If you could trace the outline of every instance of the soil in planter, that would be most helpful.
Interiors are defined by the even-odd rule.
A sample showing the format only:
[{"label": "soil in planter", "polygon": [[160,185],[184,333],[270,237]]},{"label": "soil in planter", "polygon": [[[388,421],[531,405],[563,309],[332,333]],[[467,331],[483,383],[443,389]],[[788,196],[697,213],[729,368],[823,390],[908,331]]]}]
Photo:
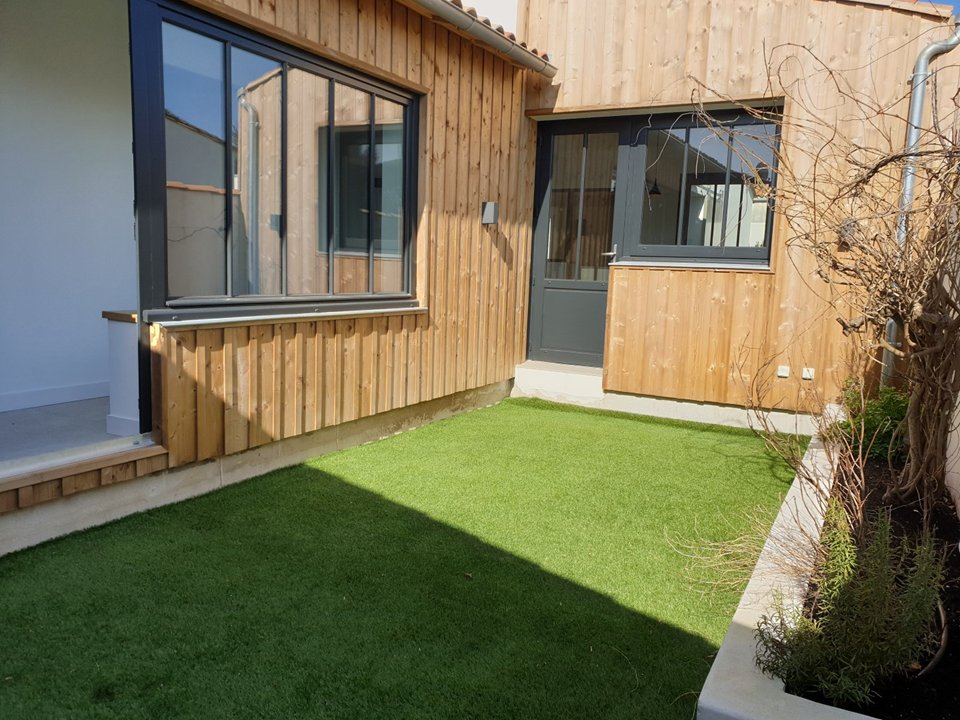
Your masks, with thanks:
[{"label": "soil in planter", "polygon": [[[948,618],[949,636],[946,652],[937,666],[922,677],[911,676],[894,679],[876,688],[877,697],[871,705],[863,707],[848,707],[848,709],[884,720],[957,720],[960,716],[960,553],[957,549],[960,538],[960,524],[952,508],[945,507],[938,510],[934,518],[936,535],[949,548],[946,563],[946,579],[942,599]],[[867,469],[867,481],[872,490],[868,507],[874,510],[881,505],[884,475],[890,472],[886,464],[872,463]],[[899,531],[908,534],[920,533],[922,523],[919,511],[906,507],[893,507],[892,518]],[[823,698],[809,697],[823,703]]]}]

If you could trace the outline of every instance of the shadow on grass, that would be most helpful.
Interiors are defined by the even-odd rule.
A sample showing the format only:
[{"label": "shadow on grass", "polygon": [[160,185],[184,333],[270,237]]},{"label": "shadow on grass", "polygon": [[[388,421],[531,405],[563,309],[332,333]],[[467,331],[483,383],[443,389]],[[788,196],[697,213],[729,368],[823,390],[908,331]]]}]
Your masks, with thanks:
[{"label": "shadow on grass", "polygon": [[6,719],[43,717],[594,718],[689,718],[715,648],[705,641],[638,613],[455,529],[310,467],[288,469],[191,501],[130,518],[0,560],[0,715]]}]

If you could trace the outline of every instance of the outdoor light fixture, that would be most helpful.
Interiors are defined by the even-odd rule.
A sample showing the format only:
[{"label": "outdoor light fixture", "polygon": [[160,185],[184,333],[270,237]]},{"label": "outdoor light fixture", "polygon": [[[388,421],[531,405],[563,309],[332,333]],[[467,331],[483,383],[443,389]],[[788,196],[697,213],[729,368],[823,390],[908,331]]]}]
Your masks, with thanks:
[{"label": "outdoor light fixture", "polygon": [[498,223],[499,213],[499,208],[497,202],[486,201],[482,203],[481,222],[484,225],[495,225]]}]

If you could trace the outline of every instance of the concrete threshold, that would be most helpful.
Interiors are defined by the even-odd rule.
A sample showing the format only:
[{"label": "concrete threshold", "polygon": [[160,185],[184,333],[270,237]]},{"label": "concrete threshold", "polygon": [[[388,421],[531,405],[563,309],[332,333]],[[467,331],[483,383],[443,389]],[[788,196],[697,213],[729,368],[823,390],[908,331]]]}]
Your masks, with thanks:
[{"label": "concrete threshold", "polygon": [[[517,366],[512,397],[533,397],[555,402],[649,416],[751,429],[756,421],[749,411],[742,407],[656,397],[606,392],[603,388],[603,372],[601,368],[568,365],[538,361],[529,361]],[[815,420],[808,414],[771,410],[766,414],[774,428],[780,432],[811,436],[816,433]]]}]

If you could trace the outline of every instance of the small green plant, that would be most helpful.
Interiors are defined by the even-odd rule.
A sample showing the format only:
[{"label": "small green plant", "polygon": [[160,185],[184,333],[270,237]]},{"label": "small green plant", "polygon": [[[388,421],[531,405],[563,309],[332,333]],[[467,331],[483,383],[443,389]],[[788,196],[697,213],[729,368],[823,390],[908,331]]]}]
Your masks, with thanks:
[{"label": "small green plant", "polygon": [[830,500],[820,541],[821,555],[813,595],[804,608],[788,611],[781,601],[759,622],[757,663],[763,671],[783,680],[789,692],[820,695],[837,705],[867,705],[878,682],[907,672],[929,655],[937,639],[932,626],[943,577],[943,558],[930,534],[914,540],[895,537],[889,513],[883,512],[868,520],[863,542],[859,547],[840,502]]},{"label": "small green plant", "polygon": [[909,399],[908,395],[890,386],[881,386],[874,397],[865,397],[859,384],[851,382],[847,384],[843,397],[843,403],[848,415],[847,420],[836,423],[833,430],[848,440],[855,452],[876,460],[890,460],[901,464],[906,456],[906,434],[903,429],[904,421],[907,414]]}]

